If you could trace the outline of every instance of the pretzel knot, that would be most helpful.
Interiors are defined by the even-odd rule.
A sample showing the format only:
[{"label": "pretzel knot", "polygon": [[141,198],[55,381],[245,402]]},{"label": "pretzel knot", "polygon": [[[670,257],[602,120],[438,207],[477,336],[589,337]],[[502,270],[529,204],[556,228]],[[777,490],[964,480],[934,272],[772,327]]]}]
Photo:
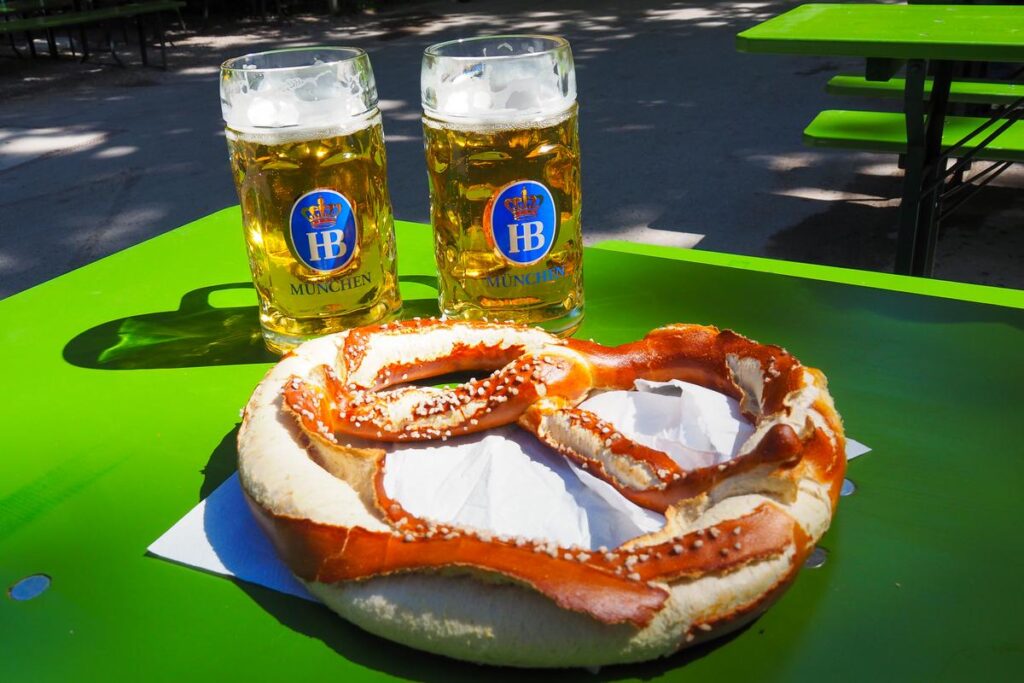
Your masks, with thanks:
[{"label": "pretzel knot", "polygon": [[[822,375],[777,346],[761,345],[737,334],[707,326],[679,324],[658,328],[638,341],[615,347],[579,340],[561,340],[538,329],[488,323],[414,320],[351,330],[336,339],[331,362],[297,364],[278,390],[281,406],[296,419],[311,460],[353,487],[369,514],[366,524],[333,524],[279,512],[260,498],[261,486],[239,463],[255,513],[294,572],[313,585],[362,580],[387,574],[444,570],[503,577],[532,588],[564,609],[585,614],[604,624],[631,624],[639,630],[650,626],[686,584],[771,566],[774,578],[744,598],[714,605],[684,618],[672,650],[736,625],[765,608],[793,577],[805,556],[828,527],[845,470],[843,429]],[[493,538],[485,532],[414,517],[383,490],[386,459],[377,442],[444,440],[516,422],[563,456],[607,482],[631,502],[666,515],[665,528],[611,549],[560,548],[543,539]],[[686,470],[665,453],[642,445],[579,405],[594,392],[632,389],[636,380],[663,381],[675,379],[698,384],[736,399],[754,430],[735,458],[721,464]],[[486,371],[491,374],[447,389],[411,383],[458,371]],[[240,452],[245,456],[246,439],[240,436]]]}]

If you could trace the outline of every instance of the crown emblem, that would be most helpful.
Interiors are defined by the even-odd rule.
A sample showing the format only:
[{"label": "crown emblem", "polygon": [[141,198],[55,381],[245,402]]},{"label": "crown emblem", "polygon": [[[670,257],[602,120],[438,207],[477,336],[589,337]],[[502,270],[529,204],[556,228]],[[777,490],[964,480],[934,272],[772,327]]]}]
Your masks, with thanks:
[{"label": "crown emblem", "polygon": [[515,220],[519,220],[525,217],[531,216],[533,217],[537,216],[539,208],[543,202],[543,197],[538,195],[528,195],[526,187],[524,185],[521,195],[516,197],[510,197],[504,201],[504,205],[507,210],[511,212]]},{"label": "crown emblem", "polygon": [[310,224],[312,228],[318,229],[334,227],[337,222],[342,207],[340,203],[336,203],[326,204],[321,196],[315,205],[309,206],[301,209],[302,214]]}]

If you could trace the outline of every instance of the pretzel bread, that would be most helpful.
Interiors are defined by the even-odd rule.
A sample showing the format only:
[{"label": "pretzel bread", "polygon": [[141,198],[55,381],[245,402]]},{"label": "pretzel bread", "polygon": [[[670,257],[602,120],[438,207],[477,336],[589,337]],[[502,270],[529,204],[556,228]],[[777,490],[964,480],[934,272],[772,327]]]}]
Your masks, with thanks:
[{"label": "pretzel bread", "polygon": [[[820,371],[805,367],[780,347],[757,344],[735,333],[697,325],[672,325],[654,330],[642,340],[614,348],[577,340],[560,340],[539,330],[488,323],[417,320],[353,330],[308,342],[283,358],[263,379],[247,405],[239,438],[239,471],[252,512],[292,572],[332,609],[370,632],[424,650],[471,661],[517,666],[595,666],[653,658],[731,631],[760,614],[783,592],[831,521],[845,469],[843,428]],[[496,537],[487,531],[415,517],[384,490],[385,443],[445,439],[514,422],[634,503],[665,515],[665,527],[612,548],[561,547],[543,538]],[[687,471],[665,454],[642,445],[578,405],[594,391],[631,388],[636,380],[682,379],[735,397],[755,430],[732,461]],[[487,377],[447,389],[404,385],[411,381],[463,369],[494,371]]]}]

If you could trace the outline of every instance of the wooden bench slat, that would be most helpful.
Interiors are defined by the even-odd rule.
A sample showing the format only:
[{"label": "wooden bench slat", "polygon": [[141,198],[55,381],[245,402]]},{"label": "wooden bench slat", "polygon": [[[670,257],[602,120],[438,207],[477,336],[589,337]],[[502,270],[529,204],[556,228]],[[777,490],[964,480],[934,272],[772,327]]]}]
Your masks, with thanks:
[{"label": "wooden bench slat", "polygon": [[[812,146],[882,152],[905,153],[907,148],[905,120],[903,113],[893,113],[839,110],[826,110],[817,115],[804,131],[804,143]],[[996,161],[1024,161],[1024,121],[1017,121],[976,155],[978,159]],[[942,144],[944,148],[955,144],[983,123],[987,119],[976,117],[946,116]],[[972,149],[1000,125],[996,124],[970,140],[960,153]]]},{"label": "wooden bench slat", "polygon": [[[1013,83],[1002,81],[978,79],[954,80],[951,85],[949,98],[951,102],[986,104],[1009,104],[1024,96],[1024,83]],[[904,95],[905,78],[894,78],[887,81],[869,81],[862,76],[840,74],[830,79],[826,86],[826,91],[830,94],[902,99]],[[930,97],[932,82],[930,78],[925,81],[925,97]]]}]

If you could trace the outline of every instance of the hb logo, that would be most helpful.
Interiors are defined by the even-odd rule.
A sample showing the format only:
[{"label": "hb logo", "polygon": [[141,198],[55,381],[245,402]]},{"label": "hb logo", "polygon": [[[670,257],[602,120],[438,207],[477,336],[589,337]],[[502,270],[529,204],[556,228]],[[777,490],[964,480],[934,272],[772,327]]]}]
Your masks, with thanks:
[{"label": "hb logo", "polygon": [[556,229],[556,209],[551,193],[543,184],[533,181],[516,181],[501,188],[493,195],[485,211],[485,228],[494,246],[507,261],[516,265],[530,265],[541,260],[549,253],[554,242]]},{"label": "hb logo", "polygon": [[340,270],[350,262],[355,252],[357,228],[352,205],[345,196],[333,190],[318,189],[301,196],[293,206],[290,218],[290,240],[294,256],[307,266],[322,273]]},{"label": "hb logo", "polygon": [[508,225],[509,233],[510,254],[517,254],[521,252],[528,252],[541,250],[547,243],[543,232],[544,226],[541,221],[530,221],[521,223],[513,223]]}]

